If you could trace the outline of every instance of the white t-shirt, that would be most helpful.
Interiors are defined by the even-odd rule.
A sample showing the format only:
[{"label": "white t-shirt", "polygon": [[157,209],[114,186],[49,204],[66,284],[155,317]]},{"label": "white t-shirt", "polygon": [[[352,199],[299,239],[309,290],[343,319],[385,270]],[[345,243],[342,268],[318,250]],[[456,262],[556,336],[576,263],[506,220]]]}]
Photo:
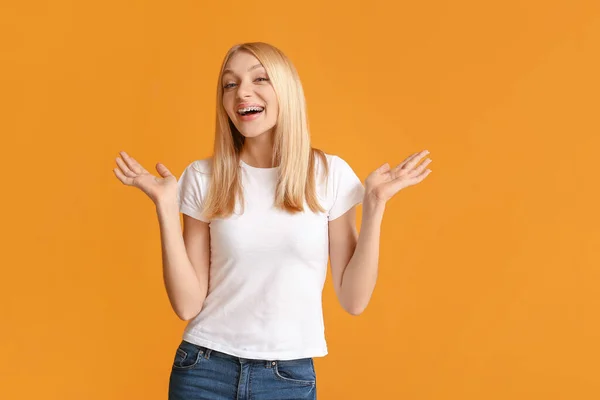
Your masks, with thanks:
[{"label": "white t-shirt", "polygon": [[363,199],[364,186],[349,165],[341,157],[326,154],[329,167],[328,185],[322,178],[322,161],[317,155],[316,181],[318,198],[326,213],[313,213],[305,202],[305,212],[290,214],[273,207],[278,168],[257,168],[240,161],[245,200],[245,212],[240,215],[241,208],[238,203],[235,214],[225,219],[218,218],[208,221],[202,215],[203,201],[209,189],[211,165],[210,159],[196,160],[186,167],[178,182],[178,196],[180,212],[210,224],[210,260],[209,289],[201,312],[187,324],[182,338],[192,343],[243,358],[270,360],[287,360],[300,358],[325,356],[327,352],[322,311],[322,291],[326,277],[329,251],[328,222],[339,217]]}]

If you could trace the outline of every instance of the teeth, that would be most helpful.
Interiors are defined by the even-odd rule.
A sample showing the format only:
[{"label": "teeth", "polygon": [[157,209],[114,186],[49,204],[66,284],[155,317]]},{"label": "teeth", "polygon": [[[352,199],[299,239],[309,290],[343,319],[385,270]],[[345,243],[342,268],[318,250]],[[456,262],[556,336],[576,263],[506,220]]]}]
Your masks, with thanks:
[{"label": "teeth", "polygon": [[242,108],[237,110],[238,113],[243,114],[252,111],[263,111],[264,109],[263,107],[255,106],[249,106],[251,107]]}]

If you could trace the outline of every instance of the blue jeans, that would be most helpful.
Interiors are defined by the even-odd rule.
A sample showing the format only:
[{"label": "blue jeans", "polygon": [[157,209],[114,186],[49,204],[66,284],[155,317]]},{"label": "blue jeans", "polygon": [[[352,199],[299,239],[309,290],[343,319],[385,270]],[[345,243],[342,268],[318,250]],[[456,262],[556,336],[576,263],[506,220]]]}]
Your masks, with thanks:
[{"label": "blue jeans", "polygon": [[177,349],[172,367],[169,383],[169,400],[290,400],[309,399],[316,400],[316,378],[313,359],[307,358],[292,360],[259,360],[240,358],[193,344],[183,340]]}]

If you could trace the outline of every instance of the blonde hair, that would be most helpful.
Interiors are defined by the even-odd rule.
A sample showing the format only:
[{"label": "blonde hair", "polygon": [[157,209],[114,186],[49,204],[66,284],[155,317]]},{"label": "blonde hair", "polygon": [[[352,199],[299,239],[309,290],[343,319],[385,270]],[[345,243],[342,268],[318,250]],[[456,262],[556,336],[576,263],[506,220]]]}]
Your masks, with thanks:
[{"label": "blonde hair", "polygon": [[240,172],[240,155],[245,139],[230,120],[223,106],[223,93],[222,78],[225,67],[230,58],[238,51],[246,51],[256,57],[266,70],[277,97],[280,106],[274,133],[273,165],[279,165],[279,172],[275,195],[275,207],[293,213],[304,211],[304,201],[312,212],[325,211],[317,200],[315,179],[316,157],[320,156],[324,170],[324,177],[328,175],[328,167],[326,157],[322,150],[311,147],[304,92],[297,71],[289,59],[277,48],[261,41],[234,45],[227,53],[222,63],[217,85],[216,129],[209,190],[204,203],[204,216],[209,219],[227,217],[233,213],[238,199],[243,207],[244,201]]}]

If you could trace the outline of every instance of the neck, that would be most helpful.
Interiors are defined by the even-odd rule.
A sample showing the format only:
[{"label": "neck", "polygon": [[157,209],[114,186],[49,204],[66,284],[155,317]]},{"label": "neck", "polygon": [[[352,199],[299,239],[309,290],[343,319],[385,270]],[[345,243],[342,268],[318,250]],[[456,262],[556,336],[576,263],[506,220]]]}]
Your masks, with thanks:
[{"label": "neck", "polygon": [[248,165],[259,168],[267,168],[276,167],[272,164],[273,150],[273,136],[268,132],[252,138],[246,138],[242,149],[240,153],[240,158]]}]

